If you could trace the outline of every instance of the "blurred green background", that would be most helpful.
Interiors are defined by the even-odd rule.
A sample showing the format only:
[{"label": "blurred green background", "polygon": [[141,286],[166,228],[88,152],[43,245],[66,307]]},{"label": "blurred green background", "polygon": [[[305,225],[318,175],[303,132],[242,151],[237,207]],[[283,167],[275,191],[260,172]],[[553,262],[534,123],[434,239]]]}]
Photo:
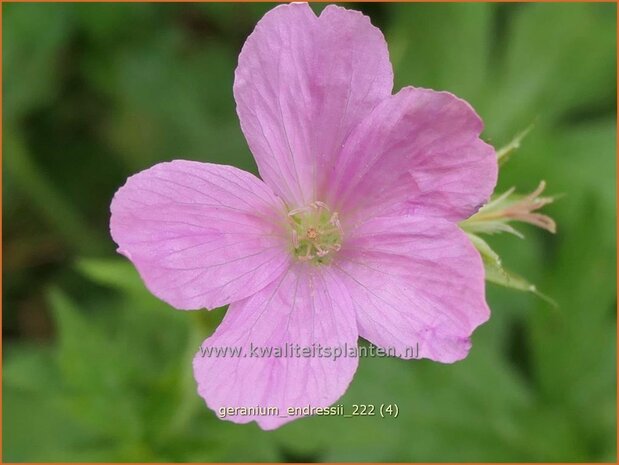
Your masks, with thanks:
[{"label": "blurred green background", "polygon": [[127,176],[163,160],[181,158],[230,164],[255,172],[255,166],[238,125],[232,93],[233,72],[242,42],[271,4],[3,4],[4,128],[3,163],[3,461],[616,461],[616,4],[348,4],[365,12],[386,34],[396,75],[396,89],[409,84],[451,91],[470,101],[486,121],[485,138],[500,147],[534,121],[537,125],[501,173],[500,191],[515,185],[523,192],[533,190],[541,179],[548,181],[547,193],[565,195],[545,210],[559,223],[556,236],[524,226],[525,241],[509,236],[488,239],[508,268],[529,278],[558,303],[557,310],[535,296],[488,285],[488,297],[494,316],[475,333],[470,357],[454,365],[392,359],[364,359],[342,403],[398,403],[398,419],[321,417],[299,420],[272,432],[263,432],[254,424],[241,426],[218,420],[196,394],[190,363],[201,341],[211,333],[225,312],[177,312],[148,294],[131,265],[117,254],[108,232],[109,200]]}]

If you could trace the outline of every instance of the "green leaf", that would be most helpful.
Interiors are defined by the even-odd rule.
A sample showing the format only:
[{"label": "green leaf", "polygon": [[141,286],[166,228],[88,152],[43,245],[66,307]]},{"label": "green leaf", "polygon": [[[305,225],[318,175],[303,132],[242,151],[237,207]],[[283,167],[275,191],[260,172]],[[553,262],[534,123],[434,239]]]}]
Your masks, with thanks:
[{"label": "green leaf", "polygon": [[490,3],[445,3],[443,4],[403,4],[387,9],[391,22],[386,31],[392,61],[395,69],[396,89],[404,86],[411,85],[451,91],[477,105],[488,81],[489,75],[490,47],[492,39],[492,19],[496,6]]},{"label": "green leaf", "polygon": [[57,4],[37,5],[25,4],[3,5],[3,49],[4,85],[3,114],[6,123],[15,124],[35,107],[53,99],[57,94],[62,71],[58,58],[70,32],[70,15],[68,14],[69,6]]},{"label": "green leaf", "polygon": [[100,284],[112,287],[132,293],[143,293],[144,286],[135,267],[128,260],[117,258],[106,258],[102,259],[90,258],[82,258],[75,263],[77,269],[90,279]]},{"label": "green leaf", "polygon": [[521,143],[533,128],[533,123],[524,130],[518,134],[506,145],[497,150],[497,158],[499,162],[499,166],[503,166],[510,158],[513,152],[520,148]]},{"label": "green leaf", "polygon": [[16,131],[14,127],[9,126],[6,131],[12,136],[3,140],[3,148],[5,152],[4,165],[6,172],[15,182],[13,188],[19,189],[29,200],[38,213],[65,240],[69,247],[83,253],[96,253],[101,251],[103,247],[99,241],[100,235],[92,230],[71,202],[60,193],[33,158],[26,146],[24,135]]},{"label": "green leaf", "polygon": [[542,293],[532,284],[522,277],[506,270],[503,266],[499,255],[491,248],[487,242],[475,234],[467,233],[467,235],[473,244],[480,253],[484,264],[485,274],[485,279],[490,282],[509,288],[516,290],[533,293],[555,307],[558,305],[552,299]]},{"label": "green leaf", "polygon": [[553,121],[574,110],[601,106],[608,107],[608,102],[615,101],[614,90],[616,63],[615,37],[616,33],[616,4],[592,5],[582,3],[560,4],[524,4],[509,16],[509,22],[503,24],[504,48],[500,49],[493,78],[488,84],[490,88],[480,109],[485,121],[490,122],[489,131],[494,138],[499,140],[509,136],[517,128],[525,127],[534,118],[539,118],[539,123]]}]

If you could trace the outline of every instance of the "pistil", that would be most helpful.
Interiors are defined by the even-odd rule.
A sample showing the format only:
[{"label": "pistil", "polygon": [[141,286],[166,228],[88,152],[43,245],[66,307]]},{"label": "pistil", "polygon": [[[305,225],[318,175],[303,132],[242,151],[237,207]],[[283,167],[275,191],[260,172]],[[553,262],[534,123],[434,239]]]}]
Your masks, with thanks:
[{"label": "pistil", "polygon": [[294,209],[288,213],[289,223],[291,227],[292,254],[300,261],[316,264],[323,264],[331,262],[335,253],[341,249],[343,232],[337,212],[332,212],[324,202],[316,201],[307,206]]}]

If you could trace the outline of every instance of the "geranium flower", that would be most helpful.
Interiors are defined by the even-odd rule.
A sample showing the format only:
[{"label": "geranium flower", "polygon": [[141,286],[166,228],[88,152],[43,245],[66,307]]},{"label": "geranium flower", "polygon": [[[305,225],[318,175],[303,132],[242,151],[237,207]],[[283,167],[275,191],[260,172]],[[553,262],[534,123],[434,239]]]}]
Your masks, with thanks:
[{"label": "geranium flower", "polygon": [[[225,418],[242,424],[254,420],[264,429],[273,429],[297,417],[285,416],[289,407],[324,407],[333,403],[345,392],[357,368],[357,357],[251,357],[250,347],[319,346],[326,348],[356,346],[359,336],[402,357],[413,357],[407,348],[419,347],[414,356],[451,364],[467,355],[473,330],[488,319],[482,259],[456,223],[472,215],[488,199],[497,181],[496,151],[479,138],[483,124],[469,104],[449,93],[407,86],[392,96],[393,74],[384,35],[361,13],[330,5],[317,17],[306,3],[277,6],[261,19],[241,50],[233,88],[241,125],[263,180],[234,167],[179,160],[162,163],[130,177],[111,202],[111,232],[120,252],[132,261],[151,292],[177,309],[210,309],[230,304],[222,324],[203,344],[193,362],[198,391],[212,410],[259,406],[279,409],[279,415],[230,415]],[[245,356],[204,356],[207,348],[243,347]]]}]

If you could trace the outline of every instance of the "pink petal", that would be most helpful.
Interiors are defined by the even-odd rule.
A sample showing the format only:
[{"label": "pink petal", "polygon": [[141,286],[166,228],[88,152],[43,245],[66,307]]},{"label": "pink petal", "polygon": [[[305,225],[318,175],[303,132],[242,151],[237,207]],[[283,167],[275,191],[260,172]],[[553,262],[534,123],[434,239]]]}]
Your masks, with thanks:
[{"label": "pink petal", "polygon": [[247,40],[239,57],[239,64],[235,74],[234,93],[242,129],[258,165],[261,176],[290,206],[303,206],[314,200],[319,200],[342,144],[353,128],[382,100],[391,94],[393,76],[386,43],[380,30],[372,26],[368,18],[357,12],[330,5],[317,18],[306,2],[277,6],[263,17]]},{"label": "pink petal", "polygon": [[158,164],[129,178],[127,182],[115,195],[111,205],[111,233],[119,251],[133,262],[147,286],[153,294],[177,308],[184,309],[215,308],[232,301],[242,299],[262,289],[284,272],[289,262],[284,232],[280,223],[285,216],[282,204],[265,184],[253,175],[233,167],[180,160]]},{"label": "pink petal", "polygon": [[413,213],[424,216],[437,216],[456,221],[469,217],[490,197],[496,183],[498,167],[494,149],[479,138],[484,125],[469,104],[449,93],[408,87],[383,102],[355,130],[346,143],[336,169],[337,176],[328,199],[341,213],[354,208],[363,215]]},{"label": "pink petal", "polygon": [[[463,232],[455,225],[444,220],[407,217],[385,217],[372,220],[361,226],[345,244],[335,265],[345,280],[355,305],[360,335],[380,347],[392,348],[403,358],[427,358],[437,361],[449,363],[465,358],[471,345],[469,338],[474,329],[489,318],[489,309],[484,298],[485,282],[481,257]],[[407,348],[413,348],[407,355]]]},{"label": "pink petal", "polygon": [[[354,357],[319,357],[316,352],[310,357],[276,356],[250,357],[250,344],[257,348],[286,350],[287,344],[310,348],[357,347],[357,333],[354,315],[348,293],[336,275],[327,268],[320,268],[305,264],[297,264],[278,280],[248,299],[231,304],[225,318],[214,334],[204,342],[194,359],[194,375],[198,384],[198,391],[209,407],[220,415],[220,408],[276,407],[279,415],[244,414],[228,415],[226,419],[238,423],[257,422],[262,429],[273,429],[300,417],[288,415],[288,407],[327,407],[336,401],[346,390],[356,370],[358,359]],[[242,348],[244,356],[217,356],[215,350]]]}]

